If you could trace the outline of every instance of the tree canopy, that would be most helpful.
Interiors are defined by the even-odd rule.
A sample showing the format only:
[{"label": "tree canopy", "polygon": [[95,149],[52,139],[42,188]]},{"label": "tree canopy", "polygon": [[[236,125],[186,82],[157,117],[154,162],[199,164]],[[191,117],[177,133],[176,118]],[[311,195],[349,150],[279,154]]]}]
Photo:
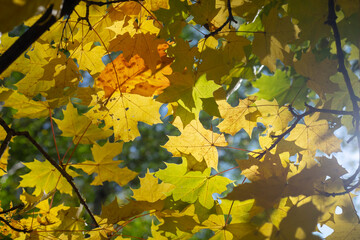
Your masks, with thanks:
[{"label": "tree canopy", "polygon": [[[16,239],[247,239],[324,239],[356,239],[360,232],[355,196],[360,184],[360,69],[360,1],[348,0],[143,0],[5,0],[0,11],[0,98],[1,104],[0,129],[0,166],[1,186],[0,233],[3,238]],[[352,170],[342,167],[348,146],[352,146],[357,159]],[[325,225],[331,229],[323,233],[318,229]]]}]

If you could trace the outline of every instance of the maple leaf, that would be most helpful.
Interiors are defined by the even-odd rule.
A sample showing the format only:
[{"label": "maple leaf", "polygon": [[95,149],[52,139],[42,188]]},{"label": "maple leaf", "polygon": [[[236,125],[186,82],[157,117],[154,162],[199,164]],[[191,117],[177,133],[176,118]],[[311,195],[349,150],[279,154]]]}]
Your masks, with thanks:
[{"label": "maple leaf", "polygon": [[[339,90],[331,94],[327,94],[326,97],[328,100],[332,99],[331,104],[331,109],[345,109],[349,111],[351,111],[353,108],[350,97],[349,96],[347,87],[343,77],[342,74],[338,73],[330,77],[331,81],[338,84],[339,86]],[[354,131],[354,127],[355,127],[352,122],[352,117],[348,116],[342,116],[341,121],[341,122],[347,129],[349,133],[353,133]],[[357,76],[349,69],[348,70],[348,74],[352,85],[355,92],[358,92],[360,88],[360,83]]]},{"label": "maple leaf", "polygon": [[333,75],[337,72],[337,62],[333,60],[326,59],[320,62],[316,61],[315,55],[310,51],[302,55],[299,61],[294,62],[294,67],[297,72],[302,75],[309,78],[306,84],[323,98],[325,95],[325,93],[332,93],[338,90],[338,85],[330,81],[329,77]]},{"label": "maple leaf", "polygon": [[153,210],[160,211],[164,208],[164,201],[160,200],[153,203],[148,202],[144,201],[135,201],[131,200],[126,204],[121,205],[123,206],[119,206],[117,198],[115,198],[111,203],[106,206],[102,207],[101,217],[103,218],[107,218],[109,224],[113,224],[120,223],[124,222],[133,217],[140,214],[145,211],[149,211]]},{"label": "maple leaf", "polygon": [[[219,27],[225,21],[213,22],[212,21],[219,12],[220,10],[218,7],[217,9],[215,4],[216,0],[209,0],[207,1],[201,1],[194,3],[196,4],[191,5],[190,10],[191,13],[194,17],[194,22],[195,22],[202,25],[209,24],[213,24]],[[222,20],[226,20],[226,17],[222,19]]]},{"label": "maple leaf", "polygon": [[175,201],[180,200],[191,203],[193,203],[198,200],[200,204],[208,209],[212,208],[214,205],[214,201],[212,198],[212,193],[223,193],[226,189],[226,185],[232,182],[231,180],[221,176],[210,176],[211,168],[207,168],[204,172],[193,171],[187,172],[187,162],[185,161],[181,164],[168,164],[168,168],[159,171],[155,173],[155,176],[162,180],[163,182],[168,183],[175,185],[175,188],[171,192],[172,195]]},{"label": "maple leaf", "polygon": [[175,186],[171,184],[165,183],[164,182],[159,184],[158,179],[148,172],[145,176],[144,178],[140,178],[140,188],[138,189],[132,189],[133,193],[133,198],[139,201],[156,202],[156,201],[165,199],[167,197],[166,194],[172,190]]},{"label": "maple leaf", "polygon": [[[320,240],[321,238],[313,235],[317,225],[317,219],[321,216],[321,212],[311,203],[307,203],[298,207],[294,207],[289,210],[286,216],[280,224],[279,229],[276,234],[278,234],[284,237],[284,239],[312,239],[316,240],[316,239]],[[301,231],[297,230],[301,228]]]},{"label": "maple leaf", "polygon": [[7,172],[8,160],[10,155],[9,154],[9,148],[6,148],[4,152],[1,157],[0,162],[0,177],[6,174]]},{"label": "maple leaf", "polygon": [[144,6],[147,9],[151,11],[155,11],[161,8],[168,9],[169,9],[169,0],[147,0]]},{"label": "maple leaf", "polygon": [[124,56],[126,60],[128,60],[137,54],[144,60],[146,65],[150,68],[152,72],[156,72],[156,66],[161,62],[161,58],[158,53],[158,45],[166,43],[165,40],[156,38],[156,34],[148,34],[150,33],[142,34],[136,34],[131,38],[128,32],[122,35],[118,35],[115,39],[111,40],[109,48],[110,51],[122,51]]},{"label": "maple leaf", "polygon": [[[317,1],[315,2],[310,0],[306,0],[301,2],[294,1],[289,2],[287,14],[297,20],[300,31],[299,36],[300,40],[304,41],[305,39],[310,41],[312,46],[314,46],[316,41],[322,37],[328,36],[331,28],[327,25],[322,24],[327,20],[328,13],[327,10],[327,1]],[[302,7],[306,5],[309,9],[309,11],[302,11]]]},{"label": "maple leaf", "polygon": [[123,143],[113,143],[107,142],[103,147],[95,143],[91,150],[95,161],[85,161],[81,163],[71,165],[81,169],[89,175],[94,173],[98,174],[97,175],[90,185],[102,185],[106,181],[113,181],[117,183],[121,186],[125,185],[135,177],[137,173],[130,170],[127,167],[123,168],[119,168],[118,165],[123,161],[113,161],[114,157],[121,153],[122,149]]},{"label": "maple leaf", "polygon": [[59,218],[58,217],[59,211],[63,210],[67,210],[70,208],[63,205],[55,206],[56,207],[50,206],[50,205],[48,200],[44,200],[37,204],[36,207],[38,209],[37,214],[39,214],[37,218],[37,221],[43,226],[51,226],[51,228],[53,228],[58,227],[61,223]]},{"label": "maple leaf", "polygon": [[315,152],[317,149],[329,155],[333,152],[340,151],[340,146],[341,140],[334,136],[334,135],[329,129],[329,125],[327,121],[323,119],[324,120],[318,120],[319,114],[316,113],[311,116],[306,116],[304,119],[304,124],[297,124],[295,128],[291,132],[286,141],[295,141],[295,144],[305,149],[308,149]]},{"label": "maple leaf", "polygon": [[[3,159],[0,159],[0,175],[5,173],[9,151],[14,159],[20,137],[10,142],[10,152],[4,137],[17,134],[25,127],[21,124],[31,122],[26,128],[32,136],[32,119],[24,122],[22,118],[46,118],[49,113],[60,114],[63,109],[64,118],[55,120],[63,136],[73,137],[75,147],[82,154],[84,149],[92,146],[93,160],[79,159],[74,149],[70,158],[75,158],[70,164],[87,175],[94,174],[92,185],[102,185],[104,181],[114,181],[124,187],[136,174],[127,168],[118,168],[124,162],[116,160],[124,144],[119,139],[128,142],[139,136],[138,123],[161,123],[159,107],[166,103],[172,127],[177,127],[181,135],[171,136],[165,146],[174,156],[182,157],[182,164],[167,163],[164,169],[154,173],[148,172],[140,179],[140,187],[133,189],[133,198],[119,205],[117,199],[102,208],[101,216],[94,216],[81,200],[93,221],[95,219],[94,226],[86,222],[81,208],[65,207],[59,193],[73,193],[65,179],[47,162],[25,163],[30,172],[24,175],[19,187],[35,187],[34,196],[24,193],[19,198],[26,205],[21,209],[11,205],[9,210],[3,209],[0,233],[13,239],[126,239],[126,236],[141,237],[146,236],[140,232],[144,227],[151,231],[150,239],[189,239],[202,230],[212,231],[211,239],[321,239],[315,234],[317,224],[325,224],[335,230],[329,239],[355,238],[359,230],[358,217],[353,207],[353,194],[326,197],[347,192],[356,183],[342,180],[345,171],[335,157],[318,157],[317,150],[329,155],[340,150],[340,141],[334,134],[335,129],[345,126],[351,135],[359,135],[354,122],[359,80],[355,73],[359,54],[359,1],[339,0],[335,1],[203,0],[202,1],[150,0],[109,3],[109,1],[49,1],[56,13],[74,3],[75,9],[69,9],[70,16],[62,17],[1,75],[0,101],[4,102],[3,117],[6,122],[18,117],[9,130],[4,121],[0,129]],[[14,22],[29,18],[40,6],[48,7],[49,0],[5,0],[7,9],[0,9],[0,61],[6,56],[6,51],[17,39],[25,39],[17,36],[42,17],[37,14],[23,23],[25,24],[8,33],[4,33],[14,27]],[[230,140],[250,152],[248,157],[235,153],[241,160],[237,160],[242,175],[235,174],[237,182],[245,176],[248,181],[235,187],[227,198],[216,202],[214,196],[226,191],[231,179],[210,173],[217,168],[219,159],[217,147],[226,149],[220,153],[229,154],[224,136],[215,129],[205,129],[199,120],[219,122],[218,127]],[[295,120],[286,104],[292,105],[294,112],[305,110],[304,102],[328,110],[307,109],[304,118]],[[59,156],[66,140],[57,138],[56,149],[51,150],[46,142],[42,150],[29,138],[43,156],[45,150],[51,155],[56,151]],[[149,214],[157,219],[139,229],[137,223],[143,223]],[[80,115],[72,103],[80,104],[86,113]],[[221,165],[225,177],[234,168]],[[91,191],[82,193],[91,207]],[[241,129],[254,137],[250,144]],[[37,144],[42,145],[41,141],[47,138],[33,136]],[[77,204],[70,198],[65,201],[73,206]],[[39,134],[47,132],[47,123]],[[281,139],[273,136],[289,133]],[[266,126],[264,133],[256,126]],[[127,143],[133,152],[135,144]],[[69,169],[65,170],[77,177],[76,173]],[[344,115],[329,114],[344,111]],[[11,179],[12,170],[7,173]]]},{"label": "maple leaf", "polygon": [[79,141],[79,143],[84,144],[88,144],[95,143],[95,141],[100,139],[104,139],[108,137],[112,134],[112,131],[98,128],[97,126],[92,124],[90,119],[83,115],[79,115],[77,109],[73,105],[73,104],[69,102],[65,110],[63,110],[64,120],[54,119],[62,133],[62,136],[73,137],[73,141],[76,145]]},{"label": "maple leaf", "polygon": [[[220,51],[217,49],[207,48],[199,54],[198,58],[201,59],[200,63],[198,67],[198,74],[201,75],[206,74],[207,78],[216,82],[214,83],[220,83],[223,76],[228,74],[233,67],[235,62],[231,55],[224,54]],[[240,56],[241,58],[242,60],[242,56]]]},{"label": "maple leaf", "polygon": [[280,130],[284,130],[288,125],[288,124],[292,119],[293,117],[287,107],[279,107],[276,100],[275,99],[271,102],[264,100],[258,100],[255,102],[257,109],[260,113],[261,117],[258,117],[258,120],[275,132]]},{"label": "maple leaf", "polygon": [[271,177],[276,176],[283,179],[286,179],[289,170],[289,166],[283,166],[281,158],[277,155],[274,155],[268,152],[267,152],[261,160],[250,156],[250,158],[246,160],[236,160],[239,166],[242,171],[242,174],[246,177],[251,181],[257,181],[261,179],[267,179]]},{"label": "maple leaf", "polygon": [[16,118],[21,118],[25,117],[32,118],[37,118],[44,117],[49,115],[49,107],[50,109],[48,102],[36,101],[32,100],[21,94],[16,91],[13,91],[5,103],[4,106],[11,107],[17,110],[16,114],[14,114],[15,119]]},{"label": "maple leaf", "polygon": [[[108,101],[106,107],[105,107],[94,98],[93,101],[93,105],[95,105],[86,115],[95,122],[105,121],[105,127],[108,128],[113,127],[114,131],[115,140],[131,141],[140,135],[137,126],[138,122],[141,121],[148,124],[152,124],[161,123],[160,118],[159,109],[161,104],[149,97],[144,97],[139,95],[115,92]],[[101,99],[104,97],[104,92],[99,92],[97,96]]]},{"label": "maple leaf", "polygon": [[[232,4],[232,9],[235,14],[247,20],[247,22],[249,22],[253,21],[256,16],[257,14],[258,16],[259,9],[261,9],[263,5],[267,3],[267,1],[265,0],[258,0],[256,1],[249,2],[247,1],[236,1],[233,3]],[[226,5],[226,1],[222,0],[219,1],[222,2],[223,5]]]},{"label": "maple leaf", "polygon": [[181,156],[181,153],[191,154],[198,162],[205,161],[208,167],[213,167],[216,171],[218,163],[218,158],[217,147],[221,147],[228,146],[224,136],[205,129],[202,125],[200,121],[196,120],[192,120],[182,131],[180,136],[169,136],[169,140],[163,147],[165,148],[175,156]]},{"label": "maple leaf", "polygon": [[215,113],[216,116],[218,111],[218,107],[215,101],[214,91],[218,90],[222,87],[211,80],[207,80],[206,75],[203,75],[197,79],[194,79],[194,76],[188,71],[181,73],[176,72],[169,76],[170,86],[164,90],[163,94],[160,95],[157,99],[157,101],[166,102],[173,102],[177,101],[179,105],[183,111],[179,111],[180,109],[175,114],[180,117],[182,121],[184,126],[185,126],[195,118],[198,118],[199,114],[202,109],[210,113]]},{"label": "maple leaf", "polygon": [[[303,104],[306,99],[307,94],[306,85],[306,80],[302,78],[290,79],[289,75],[286,71],[276,70],[272,76],[269,76],[264,74],[259,78],[252,82],[253,86],[260,90],[254,94],[259,97],[270,101],[271,100],[275,99],[279,104],[281,106],[287,103],[292,103],[295,107],[303,108],[304,104]],[[293,97],[296,96],[296,98]]]},{"label": "maple leaf", "polygon": [[221,199],[221,203],[220,206],[223,213],[231,213],[231,217],[232,217],[231,223],[243,223],[250,222],[248,221],[252,218],[251,214],[251,211],[254,206],[255,202],[253,199],[244,201],[233,201],[226,199]]},{"label": "maple leaf", "polygon": [[136,93],[143,96],[151,96],[160,94],[164,88],[165,88],[169,85],[169,81],[165,75],[170,75],[172,71],[168,65],[164,66],[158,65],[158,71],[153,74],[151,70],[147,68],[143,59],[137,55],[133,56],[127,63],[122,53],[117,58],[107,65],[96,80],[96,86],[104,89],[106,98],[112,95],[114,91],[119,91],[123,93]]},{"label": "maple leaf", "polygon": [[93,42],[89,42],[84,46],[82,45],[77,48],[71,56],[71,57],[76,59],[79,66],[79,70],[88,70],[91,75],[93,75],[102,71],[103,70],[105,66],[100,58],[106,54],[104,47],[100,46],[93,46]]},{"label": "maple leaf", "polygon": [[190,47],[188,42],[180,38],[176,40],[176,44],[172,44],[167,51],[169,55],[175,58],[174,62],[171,66],[174,71],[177,72],[181,72],[185,69],[191,70],[193,69],[194,61],[194,57],[197,53],[197,47]]},{"label": "maple leaf", "polygon": [[255,106],[252,106],[256,99],[256,97],[250,97],[239,101],[239,106],[233,107],[224,100],[218,101],[219,109],[222,118],[224,119],[218,126],[221,132],[230,133],[228,134],[234,135],[243,128],[251,137],[252,130],[257,124],[256,120],[259,114]]},{"label": "maple leaf", "polygon": [[[107,7],[106,5],[101,6],[93,5],[89,8],[87,8],[87,4],[82,1],[75,7],[75,11],[79,14],[72,14],[69,21],[76,23],[79,21],[79,16],[87,16],[87,12],[89,9],[89,14],[87,19],[82,19],[82,24],[78,25],[77,29],[76,34],[72,34],[74,30],[70,30],[70,36],[73,35],[72,37],[77,40],[83,45],[85,45],[89,42],[100,42],[105,45],[106,48],[108,48],[110,40],[114,37],[114,32],[106,28],[111,25],[114,19],[122,18],[125,16],[117,11],[113,11],[113,9],[109,8],[107,9],[110,11],[106,11]],[[85,34],[82,26],[89,27],[87,21],[88,19],[91,26],[94,31],[90,31]]]},{"label": "maple leaf", "polygon": [[263,239],[261,234],[256,227],[256,226],[251,223],[235,223],[231,222],[230,225],[226,220],[225,216],[223,213],[221,208],[216,214],[211,214],[207,220],[205,220],[199,228],[207,227],[215,232],[212,239]]},{"label": "maple leaf", "polygon": [[273,73],[276,69],[276,60],[278,59],[284,63],[291,62],[293,55],[290,51],[288,44],[294,42],[297,37],[299,31],[297,27],[291,22],[291,18],[287,16],[280,18],[278,11],[274,8],[272,8],[267,16],[263,15],[262,21],[264,25],[265,33],[263,34],[255,34],[253,45],[253,50],[256,55],[260,58],[260,62],[268,67]]},{"label": "maple leaf", "polygon": [[327,239],[334,240],[338,240],[342,239],[347,240],[353,239],[354,236],[357,236],[360,230],[360,225],[357,220],[358,218],[356,213],[353,209],[353,204],[352,200],[354,196],[353,194],[348,194],[350,195],[346,195],[346,198],[341,198],[341,201],[337,202],[336,205],[339,211],[341,208],[341,212],[335,212],[335,208],[331,212],[331,217],[323,223],[330,227],[335,231],[331,235],[327,237]]},{"label": "maple leaf", "polygon": [[[49,44],[37,42],[33,45],[38,51],[30,51],[26,54],[30,57],[29,58],[23,57],[18,58],[11,66],[9,70],[18,71],[26,75],[20,81],[15,84],[19,92],[29,97],[33,97],[48,90],[55,85],[54,75],[53,77],[55,65],[50,64],[50,59],[56,59],[53,55],[56,55],[56,49],[53,49]],[[62,65],[66,62],[63,54],[59,54],[61,59],[56,62]],[[46,70],[51,70],[50,74],[45,75]]]},{"label": "maple leaf", "polygon": [[[54,189],[58,189],[61,193],[66,193],[72,196],[72,187],[68,182],[61,174],[61,173],[56,170],[54,166],[47,161],[41,162],[35,159],[35,161],[27,163],[22,163],[31,171],[23,176],[22,174],[22,179],[19,186],[24,187],[35,187],[33,194],[38,195],[43,192],[48,193],[54,190]],[[66,171],[70,176],[75,177],[79,174],[70,169]]]},{"label": "maple leaf", "polygon": [[[58,217],[61,223],[58,228],[61,229],[66,230],[68,231],[64,231],[65,235],[72,236],[73,234],[77,235],[81,235],[80,231],[84,229],[85,225],[85,220],[80,217],[83,208],[81,207],[77,208],[73,207],[71,207],[65,210],[60,210],[57,217]],[[58,232],[57,234],[58,236],[63,233],[62,232]]]}]

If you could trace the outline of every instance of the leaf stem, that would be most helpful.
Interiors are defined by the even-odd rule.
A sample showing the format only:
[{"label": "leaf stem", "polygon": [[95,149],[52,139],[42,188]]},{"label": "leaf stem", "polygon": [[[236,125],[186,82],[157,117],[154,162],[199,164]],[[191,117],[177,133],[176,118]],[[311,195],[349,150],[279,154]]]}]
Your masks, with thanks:
[{"label": "leaf stem", "polygon": [[53,137],[54,143],[58,157],[59,163],[62,164],[58,148],[55,135],[54,127],[52,117],[52,112],[50,108],[49,109],[49,115],[51,128]]}]

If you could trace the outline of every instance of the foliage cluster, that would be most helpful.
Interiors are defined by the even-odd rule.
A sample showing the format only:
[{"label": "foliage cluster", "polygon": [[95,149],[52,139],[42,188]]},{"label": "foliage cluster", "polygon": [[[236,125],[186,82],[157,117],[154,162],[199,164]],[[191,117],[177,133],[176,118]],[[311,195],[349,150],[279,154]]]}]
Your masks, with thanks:
[{"label": "foliage cluster", "polygon": [[[339,164],[336,153],[342,151],[340,147],[354,141],[359,152],[360,138],[359,94],[360,1],[346,0],[204,0],[200,1],[172,0],[119,0],[115,1],[95,0],[26,0],[7,0],[0,12],[0,29],[2,33],[0,46],[1,80],[0,98],[2,102],[0,164],[2,179],[18,179],[19,200],[8,204],[2,203],[0,233],[12,239],[157,239],[196,239],[207,233],[213,239],[320,239],[316,226],[326,225],[335,231],[326,239],[354,239],[360,230],[359,219],[353,201],[354,193],[359,187],[360,165],[350,174]],[[139,174],[131,164],[131,159],[119,159],[124,145],[134,148],[143,124],[167,128],[167,139],[163,139],[162,147],[180,161],[168,159],[161,169],[155,165],[140,177],[138,186],[119,194],[119,185],[125,189]],[[109,187],[108,182],[113,182],[113,194],[123,198],[113,197],[112,202],[104,205],[86,198],[86,192]],[[234,167],[223,168],[218,155],[228,149],[246,153],[241,159],[231,158]],[[20,155],[8,148],[20,143],[24,150],[33,146],[38,152],[29,159],[18,159]],[[9,51],[23,41],[28,34],[26,42],[30,47],[11,64]],[[18,122],[47,124],[48,130],[38,133],[18,128]],[[147,229],[135,236],[128,228],[141,219],[148,222]],[[238,145],[240,135],[247,135],[259,144]],[[23,165],[20,178],[10,178],[20,171],[9,171],[20,161]],[[340,129],[349,135],[345,142],[333,133]],[[70,139],[70,146],[59,146],[60,139]]]}]

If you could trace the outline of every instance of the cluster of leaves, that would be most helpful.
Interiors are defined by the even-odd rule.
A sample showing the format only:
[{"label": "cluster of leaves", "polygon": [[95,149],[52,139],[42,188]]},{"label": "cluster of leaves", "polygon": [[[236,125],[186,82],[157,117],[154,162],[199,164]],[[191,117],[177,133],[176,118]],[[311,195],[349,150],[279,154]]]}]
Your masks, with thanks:
[{"label": "cluster of leaves", "polygon": [[[1,118],[1,175],[7,174],[8,160],[21,162],[29,171],[21,176],[18,188],[24,190],[19,198],[23,203],[0,211],[0,234],[16,239],[127,239],[126,227],[138,219],[151,216],[151,226],[144,235],[151,239],[188,239],[205,229],[211,230],[211,239],[321,239],[315,232],[319,224],[325,224],[335,231],[328,239],[350,239],[360,231],[359,220],[352,199],[352,191],[358,188],[359,167],[349,178],[341,177],[348,172],[339,165],[334,153],[341,151],[341,141],[333,132],[343,126],[351,136],[350,140],[360,145],[359,114],[359,60],[360,26],[360,1],[334,0],[263,0],[251,1],[229,0],[188,1],[184,0],[105,1],[63,1],[55,0],[19,1],[7,0],[8,7],[0,10],[1,16],[14,16],[14,12],[22,12],[21,17],[11,20],[2,20],[0,26],[2,32],[0,50],[3,55],[18,37],[8,31],[25,19],[23,28],[48,21],[35,13],[41,5],[56,10],[61,17],[12,64],[1,75],[0,99],[4,109],[12,108],[12,119],[30,118],[36,121],[48,118],[52,129],[57,125],[62,137],[71,137],[73,143],[65,153],[57,150],[55,158],[27,132],[19,131]],[[162,124],[161,113],[172,118],[171,124],[179,130],[179,136],[171,136],[163,147],[175,157],[181,157],[181,163],[167,163],[166,168],[145,173],[126,201],[113,200],[110,204],[102,206],[101,214],[95,216],[73,180],[93,176],[92,186],[101,186],[106,182],[113,182],[124,187],[140,173],[129,170],[119,158],[124,144],[139,138],[139,123]],[[25,137],[40,153],[31,163],[9,157],[9,143]],[[246,159],[233,159],[237,166],[218,173],[219,149],[231,149],[248,152]],[[240,132],[259,139],[259,149],[241,149],[232,144],[232,138]],[[90,146],[93,159],[77,161],[71,156],[83,145]],[[248,83],[259,90],[240,100],[235,94]],[[53,199],[57,196],[74,199],[71,206]],[[199,118],[204,113],[210,117],[211,124],[205,127]],[[22,79],[14,84],[10,81],[11,75],[21,73]],[[228,172],[238,167],[242,173],[229,177]],[[53,115],[62,111],[64,117],[58,118]]]}]

